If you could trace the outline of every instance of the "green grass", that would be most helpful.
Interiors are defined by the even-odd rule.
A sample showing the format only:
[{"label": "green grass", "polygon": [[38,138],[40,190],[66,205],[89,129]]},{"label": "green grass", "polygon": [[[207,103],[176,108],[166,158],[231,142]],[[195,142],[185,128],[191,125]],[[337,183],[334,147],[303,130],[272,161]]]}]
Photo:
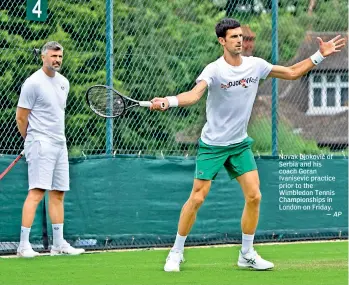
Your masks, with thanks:
[{"label": "green grass", "polygon": [[65,284],[74,285],[84,285],[88,284],[99,285],[119,284],[124,285],[178,285],[182,284],[199,285],[214,284],[221,285],[225,284],[244,285],[311,285],[341,285],[348,284],[348,242],[330,242],[326,243],[310,243],[255,246],[261,256],[274,262],[276,268],[271,271],[256,271],[239,269],[236,264],[239,247],[199,248],[186,249],[185,254],[186,261],[181,267],[181,273],[167,273],[163,271],[163,264],[168,252],[164,250],[152,250],[87,254],[80,256],[61,256],[57,257],[44,256],[29,260],[16,258],[4,259],[0,258],[0,284],[9,285],[13,284],[38,285],[61,285]]}]

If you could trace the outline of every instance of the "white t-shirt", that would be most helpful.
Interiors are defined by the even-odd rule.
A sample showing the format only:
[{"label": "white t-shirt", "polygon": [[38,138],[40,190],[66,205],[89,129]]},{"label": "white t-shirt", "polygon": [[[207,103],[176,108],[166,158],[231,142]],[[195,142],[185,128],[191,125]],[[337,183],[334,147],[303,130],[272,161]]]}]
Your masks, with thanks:
[{"label": "white t-shirt", "polygon": [[41,140],[53,143],[66,143],[65,132],[65,112],[66,102],[70,87],[69,82],[64,76],[55,71],[55,77],[50,77],[41,69],[40,69],[27,78],[22,87],[20,97],[18,103],[18,107],[26,108],[31,110],[28,118],[29,124],[28,123],[26,142],[37,140]]},{"label": "white t-shirt", "polygon": [[233,66],[227,63],[222,55],[218,60],[207,65],[196,81],[197,83],[204,79],[208,85],[208,94],[206,106],[206,123],[201,134],[201,138],[204,143],[217,146],[225,146],[243,141],[247,136],[247,127],[256,95],[260,79],[265,79],[272,69],[272,65],[263,59],[255,57],[246,57],[242,56],[242,64],[239,66]]}]

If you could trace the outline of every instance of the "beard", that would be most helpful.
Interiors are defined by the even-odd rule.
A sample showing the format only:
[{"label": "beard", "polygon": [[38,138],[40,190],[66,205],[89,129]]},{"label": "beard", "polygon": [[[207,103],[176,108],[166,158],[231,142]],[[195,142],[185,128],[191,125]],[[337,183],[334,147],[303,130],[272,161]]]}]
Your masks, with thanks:
[{"label": "beard", "polygon": [[53,71],[60,71],[61,70],[61,66],[53,67],[55,66],[50,66],[50,69]]},{"label": "beard", "polygon": [[60,71],[61,69],[61,65],[57,66],[55,66],[47,64],[46,66],[49,70],[54,71]]},{"label": "beard", "polygon": [[51,66],[51,69],[54,71],[60,71],[61,70],[61,66],[60,65],[58,66]]}]

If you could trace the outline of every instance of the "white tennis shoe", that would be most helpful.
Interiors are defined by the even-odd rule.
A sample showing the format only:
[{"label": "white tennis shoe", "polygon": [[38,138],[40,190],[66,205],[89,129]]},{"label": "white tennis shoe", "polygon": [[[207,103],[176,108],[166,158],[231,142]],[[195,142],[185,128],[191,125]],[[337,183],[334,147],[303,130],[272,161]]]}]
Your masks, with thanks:
[{"label": "white tennis shoe", "polygon": [[17,249],[17,256],[19,257],[28,258],[32,258],[40,255],[39,253],[33,250],[30,244],[22,245],[20,244],[18,248]]},{"label": "white tennis shoe", "polygon": [[239,254],[238,263],[237,263],[239,267],[246,268],[253,268],[257,270],[265,270],[270,269],[274,267],[273,263],[263,259],[257,253],[253,248],[250,248],[248,252],[246,254],[242,254],[240,250]]},{"label": "white tennis shoe", "polygon": [[64,240],[62,244],[60,246],[56,246],[52,245],[50,254],[52,255],[50,256],[61,255],[65,255],[63,254],[72,255],[79,255],[85,252],[85,250],[81,248],[76,248],[72,247],[69,243]]},{"label": "white tennis shoe", "polygon": [[164,267],[164,271],[169,272],[179,272],[180,270],[180,265],[183,261],[184,263],[183,251],[172,249],[171,249],[166,260],[166,263]]}]

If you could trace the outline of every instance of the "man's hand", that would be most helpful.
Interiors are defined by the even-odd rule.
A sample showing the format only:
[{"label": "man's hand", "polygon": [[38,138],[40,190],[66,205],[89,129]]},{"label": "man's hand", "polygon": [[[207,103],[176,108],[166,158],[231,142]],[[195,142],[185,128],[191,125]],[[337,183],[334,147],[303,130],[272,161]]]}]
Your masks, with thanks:
[{"label": "man's hand", "polygon": [[169,107],[169,103],[167,99],[165,98],[160,98],[156,97],[151,100],[152,104],[153,103],[151,107],[150,106],[150,110],[164,111],[168,109]]},{"label": "man's hand", "polygon": [[319,37],[317,37],[317,38],[319,42],[319,49],[321,54],[325,57],[326,57],[330,55],[341,51],[341,48],[345,46],[345,43],[346,39],[341,37],[341,35],[339,35],[327,42],[323,42],[323,40]]}]

